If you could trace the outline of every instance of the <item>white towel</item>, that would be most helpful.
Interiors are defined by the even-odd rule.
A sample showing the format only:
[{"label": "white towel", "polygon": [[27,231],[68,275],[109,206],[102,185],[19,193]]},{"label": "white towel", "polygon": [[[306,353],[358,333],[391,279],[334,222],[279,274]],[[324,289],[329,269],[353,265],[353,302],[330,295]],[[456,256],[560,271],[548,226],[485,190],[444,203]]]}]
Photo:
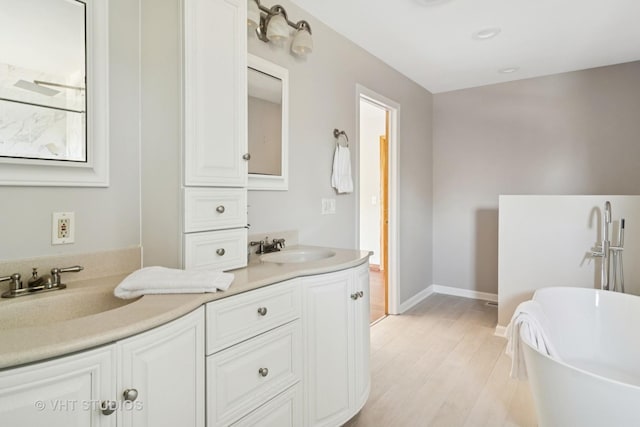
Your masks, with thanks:
[{"label": "white towel", "polygon": [[114,290],[114,295],[119,298],[129,299],[148,294],[202,293],[228,289],[234,279],[234,274],[210,270],[181,270],[155,266],[143,268],[132,273],[123,280]]},{"label": "white towel", "polygon": [[507,328],[506,333],[508,341],[506,349],[506,353],[512,358],[511,377],[523,380],[527,380],[527,374],[523,351],[523,339],[540,352],[549,356],[555,359],[560,359],[559,354],[550,340],[548,334],[548,320],[539,303],[533,299],[522,303],[517,307]]},{"label": "white towel", "polygon": [[348,147],[343,147],[338,144],[334,153],[333,168],[331,180],[332,186],[336,189],[338,193],[351,193],[353,190],[353,182],[351,174],[351,169],[350,152]]}]

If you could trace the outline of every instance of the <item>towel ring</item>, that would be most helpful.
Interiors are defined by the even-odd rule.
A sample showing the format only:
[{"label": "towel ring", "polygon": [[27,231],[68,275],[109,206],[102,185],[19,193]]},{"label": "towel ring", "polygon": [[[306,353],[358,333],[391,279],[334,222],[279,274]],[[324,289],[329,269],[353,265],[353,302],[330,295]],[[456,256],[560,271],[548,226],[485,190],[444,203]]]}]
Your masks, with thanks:
[{"label": "towel ring", "polygon": [[333,134],[336,139],[336,144],[339,145],[340,145],[340,136],[344,136],[345,140],[346,140],[345,147],[349,147],[348,138],[348,137],[345,131],[343,130],[341,131],[337,129],[333,129]]}]

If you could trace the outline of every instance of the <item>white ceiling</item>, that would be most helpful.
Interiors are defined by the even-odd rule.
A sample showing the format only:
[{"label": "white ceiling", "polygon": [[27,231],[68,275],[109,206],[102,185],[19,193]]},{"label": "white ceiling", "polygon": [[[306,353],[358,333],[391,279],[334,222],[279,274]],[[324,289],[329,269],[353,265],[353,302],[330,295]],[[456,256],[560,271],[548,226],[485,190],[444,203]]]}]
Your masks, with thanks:
[{"label": "white ceiling", "polygon": [[[349,0],[291,0],[296,4],[329,26],[433,93],[443,92],[465,88],[640,60],[640,0]],[[478,30],[497,26],[501,31],[498,36],[487,40],[474,40],[471,35]],[[509,67],[519,67],[515,73],[504,74],[497,71]],[[306,17],[291,16],[290,19],[299,20]],[[326,48],[316,43],[315,50]]]}]

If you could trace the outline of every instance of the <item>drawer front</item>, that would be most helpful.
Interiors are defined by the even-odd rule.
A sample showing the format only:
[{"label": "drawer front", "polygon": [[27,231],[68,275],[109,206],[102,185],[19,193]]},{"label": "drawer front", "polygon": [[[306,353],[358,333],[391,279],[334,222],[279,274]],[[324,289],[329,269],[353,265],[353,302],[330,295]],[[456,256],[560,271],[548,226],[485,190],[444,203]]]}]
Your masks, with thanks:
[{"label": "drawer front", "polygon": [[247,191],[243,188],[184,188],[185,217],[184,228],[185,233],[243,227],[247,225]]},{"label": "drawer front", "polygon": [[206,342],[207,354],[211,354],[291,321],[300,317],[301,303],[301,291],[298,278],[242,294],[212,302],[206,305],[207,338]]},{"label": "drawer front", "polygon": [[196,268],[206,268],[224,270],[229,270],[246,266],[247,262],[247,230],[243,228],[241,229],[227,230],[188,234],[184,235],[184,245],[185,269]]},{"label": "drawer front", "polygon": [[301,334],[300,321],[296,320],[257,337],[215,354],[207,357],[207,426],[229,425],[260,406],[299,381],[301,376]]},{"label": "drawer front", "polygon": [[235,427],[297,427],[301,426],[303,422],[302,411],[302,390],[301,383],[292,387],[257,409],[233,425]]}]

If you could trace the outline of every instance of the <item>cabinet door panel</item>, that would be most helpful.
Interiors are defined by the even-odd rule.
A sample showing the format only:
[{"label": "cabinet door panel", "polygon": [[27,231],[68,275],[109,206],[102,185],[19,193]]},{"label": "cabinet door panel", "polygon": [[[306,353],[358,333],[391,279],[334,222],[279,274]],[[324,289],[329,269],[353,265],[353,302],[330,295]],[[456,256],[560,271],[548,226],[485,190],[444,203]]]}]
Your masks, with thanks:
[{"label": "cabinet door panel", "polygon": [[349,297],[352,286],[352,271],[343,271],[304,279],[304,315],[305,359],[307,363],[305,381],[305,402],[308,426],[325,425],[335,425],[337,420],[344,420],[350,409],[350,386],[353,382],[352,378],[353,372],[352,366],[353,356],[352,346],[353,336],[352,317],[354,300]]},{"label": "cabinet door panel", "polygon": [[247,148],[246,131],[247,124],[246,113],[247,94],[246,89],[247,76],[246,51],[246,0],[184,0],[185,60],[185,186],[229,186],[243,187],[247,185],[247,162],[241,159]]},{"label": "cabinet door panel", "polygon": [[207,422],[209,426],[227,425],[253,410],[300,380],[300,321],[294,321],[278,328],[208,357],[207,358]]},{"label": "cabinet door panel", "polygon": [[185,218],[184,233],[243,227],[247,225],[247,189],[235,188],[184,188]]},{"label": "cabinet door panel", "polygon": [[196,268],[205,268],[227,270],[246,266],[247,262],[247,229],[242,229],[224,230],[208,232],[186,234],[184,237],[184,245],[185,269]]},{"label": "cabinet door panel", "polygon": [[[279,326],[300,317],[301,302],[300,284],[298,278],[228,298],[225,298],[206,304],[207,338],[206,343],[207,355],[211,354]],[[259,309],[265,309],[264,314],[260,314]]]},{"label": "cabinet door panel", "polygon": [[204,307],[168,324],[120,342],[121,375],[119,380],[117,397],[123,399],[123,390],[133,388],[137,390],[138,396],[129,409],[120,411],[120,426],[151,427],[204,426],[204,393],[205,389],[204,342]]},{"label": "cabinet door panel", "polygon": [[356,300],[354,313],[355,331],[354,341],[355,347],[355,363],[354,367],[355,375],[355,393],[354,400],[358,410],[362,407],[368,398],[370,387],[370,315],[369,265],[366,263],[354,269],[354,292],[362,292],[363,296]]},{"label": "cabinet door panel", "polygon": [[302,388],[300,382],[298,384],[290,388],[237,422],[233,424],[233,427],[298,427],[303,425],[302,416]]},{"label": "cabinet door panel", "polygon": [[108,346],[101,349],[23,367],[0,372],[0,425],[8,427],[31,426],[64,427],[116,427],[116,414],[103,415],[100,410],[100,402],[104,400],[113,400],[115,395],[115,384],[112,361],[114,360],[115,346]]}]

